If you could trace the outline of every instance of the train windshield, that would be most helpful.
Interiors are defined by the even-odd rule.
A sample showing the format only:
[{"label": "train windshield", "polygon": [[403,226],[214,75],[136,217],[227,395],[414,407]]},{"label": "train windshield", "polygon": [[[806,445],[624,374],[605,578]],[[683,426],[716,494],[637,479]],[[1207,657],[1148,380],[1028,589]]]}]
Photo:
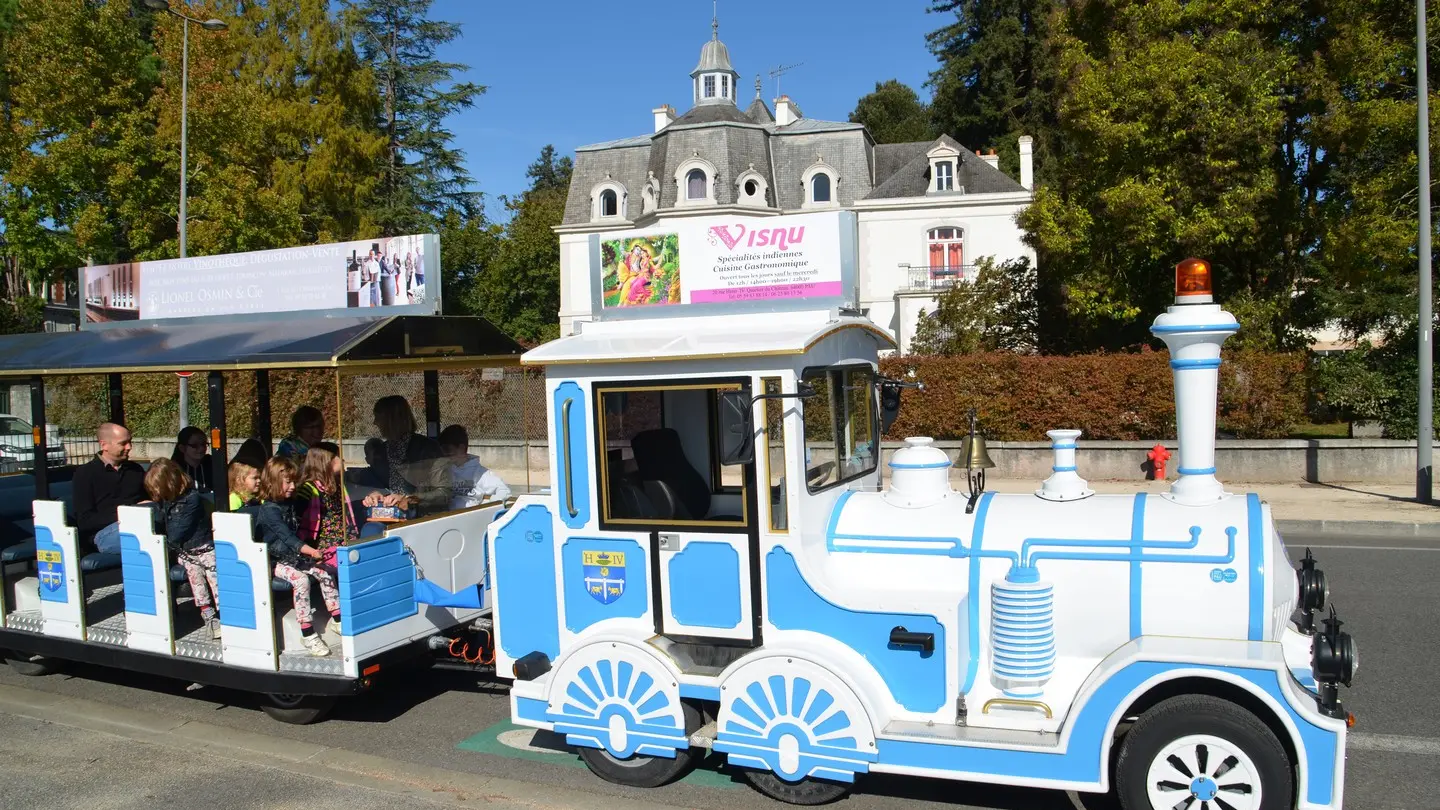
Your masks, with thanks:
[{"label": "train windshield", "polygon": [[834,368],[807,370],[801,378],[814,389],[815,395],[804,398],[805,446],[808,489],[813,493],[864,476],[875,470],[878,462],[878,414],[874,405],[876,378],[874,370],[868,366],[846,366]]}]

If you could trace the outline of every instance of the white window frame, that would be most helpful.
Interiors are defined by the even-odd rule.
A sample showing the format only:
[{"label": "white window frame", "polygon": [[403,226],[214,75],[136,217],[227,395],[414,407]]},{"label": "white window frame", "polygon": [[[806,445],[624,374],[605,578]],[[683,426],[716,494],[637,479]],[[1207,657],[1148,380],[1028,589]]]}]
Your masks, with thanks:
[{"label": "white window frame", "polygon": [[[628,191],[622,183],[612,180],[605,180],[592,187],[590,195],[591,203],[591,221],[614,220],[626,219],[628,200]],[[616,215],[602,215],[601,196],[605,191],[613,191],[616,196]]]},{"label": "white window frame", "polygon": [[[735,182],[737,203],[742,206],[757,207],[771,207],[768,201],[768,182],[759,172],[752,169],[748,169],[739,175]],[[747,182],[755,182],[757,187],[756,194],[752,195],[746,194],[744,187]]]},{"label": "white window frame", "polygon": [[[822,160],[818,160],[802,174],[801,180],[803,195],[802,209],[830,209],[839,207],[841,177],[837,170],[832,166]],[[813,198],[813,179],[820,174],[824,174],[830,179],[830,201],[818,202]]]},{"label": "white window frame", "polygon": [[[927,194],[952,194],[958,192],[963,193],[963,187],[957,185],[958,175],[962,162],[962,156],[958,150],[946,143],[942,142],[927,153],[931,178],[927,190]],[[940,169],[942,165],[948,163],[948,177],[942,178]],[[942,179],[948,180],[948,187],[942,188],[941,183]]]},{"label": "white window frame", "polygon": [[[961,264],[955,268],[955,279],[959,280],[964,267],[969,265],[967,261],[970,251],[967,244],[970,230],[967,226],[956,222],[935,222],[925,226],[922,233],[924,263],[932,280],[949,278],[948,247],[941,251],[946,263],[936,266],[930,262],[930,248],[932,244],[948,245],[958,243],[961,251]],[[933,231],[945,228],[954,229],[958,235],[953,238],[932,239],[930,235]],[[937,276],[936,267],[942,268],[942,272]]]},{"label": "white window frame", "polygon": [[[710,206],[716,204],[715,187],[717,176],[716,166],[705,159],[695,156],[681,162],[677,167],[673,176],[677,191],[676,207],[697,206]],[[706,194],[704,198],[692,199],[688,197],[688,176],[691,171],[699,168],[704,174]]]},{"label": "white window frame", "polygon": [[706,74],[702,76],[702,99],[711,99],[717,97],[716,92],[716,74]]},{"label": "white window frame", "polygon": [[661,190],[658,182],[652,175],[648,179],[642,192],[642,214],[647,214],[659,208]]}]

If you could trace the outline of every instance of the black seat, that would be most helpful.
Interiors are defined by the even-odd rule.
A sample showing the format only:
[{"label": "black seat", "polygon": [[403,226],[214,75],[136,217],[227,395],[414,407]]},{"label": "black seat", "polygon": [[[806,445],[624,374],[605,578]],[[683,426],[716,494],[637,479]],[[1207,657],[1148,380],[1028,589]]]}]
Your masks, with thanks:
[{"label": "black seat", "polygon": [[740,520],[739,516],[709,516],[712,493],[704,478],[687,460],[678,432],[669,427],[640,432],[633,437],[631,444],[640,479],[649,497],[664,518],[703,519]]},{"label": "black seat", "polygon": [[95,552],[83,556],[80,562],[80,570],[85,573],[93,573],[121,568],[122,555],[118,553],[109,553]]},{"label": "black seat", "polygon": [[0,563],[27,562],[36,560],[36,546],[33,537],[9,546],[0,551]]},{"label": "black seat", "polygon": [[[189,581],[184,567],[179,564],[171,565],[169,574],[171,581],[175,583],[185,583]],[[271,586],[272,592],[279,593],[287,593],[291,591],[291,585],[287,580],[277,577],[272,577]]]}]

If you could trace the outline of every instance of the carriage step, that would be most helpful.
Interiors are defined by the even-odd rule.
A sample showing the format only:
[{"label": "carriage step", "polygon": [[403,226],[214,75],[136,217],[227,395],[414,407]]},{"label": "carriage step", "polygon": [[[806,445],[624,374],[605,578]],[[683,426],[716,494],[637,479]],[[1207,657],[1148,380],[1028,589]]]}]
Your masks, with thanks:
[{"label": "carriage step", "polygon": [[694,747],[707,748],[712,748],[717,732],[717,723],[712,721],[690,735],[689,740],[689,744]]}]

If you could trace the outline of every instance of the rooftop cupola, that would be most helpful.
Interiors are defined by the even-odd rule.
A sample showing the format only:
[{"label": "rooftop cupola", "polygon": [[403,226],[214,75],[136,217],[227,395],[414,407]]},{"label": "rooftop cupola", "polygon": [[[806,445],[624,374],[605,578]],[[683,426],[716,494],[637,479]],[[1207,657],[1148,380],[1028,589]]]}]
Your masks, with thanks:
[{"label": "rooftop cupola", "polygon": [[718,17],[712,19],[712,39],[703,45],[698,64],[692,72],[694,103],[698,105],[723,103],[735,106],[739,74],[732,66],[727,47],[718,37]]}]

